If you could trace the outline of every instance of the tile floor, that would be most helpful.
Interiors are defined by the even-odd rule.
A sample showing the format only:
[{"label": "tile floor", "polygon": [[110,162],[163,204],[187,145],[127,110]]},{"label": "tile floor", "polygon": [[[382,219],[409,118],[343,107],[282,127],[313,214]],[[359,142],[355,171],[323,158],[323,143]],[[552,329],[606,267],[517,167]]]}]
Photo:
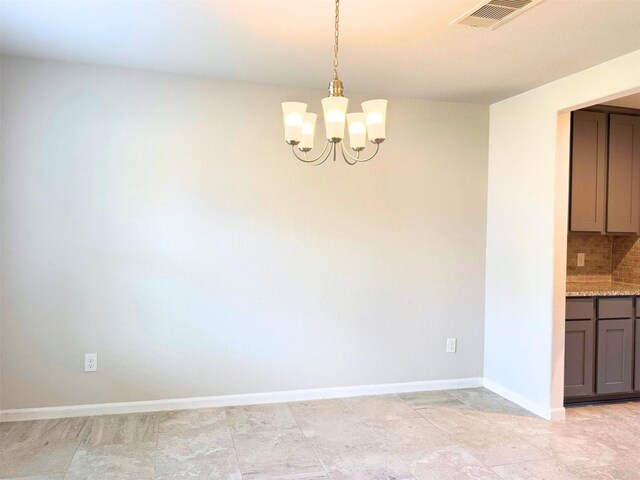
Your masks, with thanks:
[{"label": "tile floor", "polygon": [[398,480],[516,479],[539,480],[605,479],[640,480],[640,402],[569,408],[565,421],[549,422],[533,416],[515,405],[484,389],[464,389],[269,405],[8,423],[0,423],[0,478],[38,480],[167,479],[247,480],[272,479],[321,480],[393,479]]}]

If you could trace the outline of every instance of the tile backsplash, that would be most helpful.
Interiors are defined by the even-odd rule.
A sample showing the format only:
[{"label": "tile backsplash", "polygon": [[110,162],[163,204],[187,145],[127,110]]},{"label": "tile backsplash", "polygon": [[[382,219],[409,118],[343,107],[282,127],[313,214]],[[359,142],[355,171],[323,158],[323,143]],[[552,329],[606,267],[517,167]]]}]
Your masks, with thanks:
[{"label": "tile backsplash", "polygon": [[612,280],[627,283],[635,283],[640,284],[640,237],[636,236],[614,236],[612,252]]},{"label": "tile backsplash", "polygon": [[[569,281],[595,281],[600,280],[610,280],[612,269],[612,237],[610,236],[595,234],[580,234],[570,233],[568,236],[567,259],[567,276]],[[577,267],[577,261],[578,253],[585,253],[585,263],[584,267]]]},{"label": "tile backsplash", "polygon": [[[640,284],[640,236],[618,235],[584,234],[568,233],[567,260],[567,281],[598,281],[611,280],[628,283],[635,283]],[[577,259],[578,253],[585,253],[585,267],[577,267]]]}]

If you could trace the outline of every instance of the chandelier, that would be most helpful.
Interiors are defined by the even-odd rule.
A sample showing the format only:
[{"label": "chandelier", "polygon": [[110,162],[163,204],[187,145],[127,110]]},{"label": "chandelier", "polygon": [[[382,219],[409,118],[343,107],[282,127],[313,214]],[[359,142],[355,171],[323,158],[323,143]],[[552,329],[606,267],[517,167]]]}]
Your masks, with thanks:
[{"label": "chandelier", "polygon": [[[317,115],[306,111],[308,104],[300,102],[283,102],[282,106],[286,143],[291,145],[293,153],[300,161],[314,165],[320,165],[333,155],[334,162],[339,148],[345,161],[350,165],[371,160],[378,152],[381,144],[385,139],[385,131],[387,100],[381,99],[370,100],[362,103],[363,112],[347,114],[348,98],[343,96],[343,84],[338,75],[339,29],[339,0],[335,0],[335,21],[333,79],[329,85],[329,96],[321,100],[324,117],[326,136],[325,146],[320,154],[314,158],[307,155],[313,149]],[[366,144],[367,136],[374,146],[374,150],[369,156],[361,156]],[[354,154],[350,153],[343,142],[345,130],[345,120],[348,127],[350,147]]]}]

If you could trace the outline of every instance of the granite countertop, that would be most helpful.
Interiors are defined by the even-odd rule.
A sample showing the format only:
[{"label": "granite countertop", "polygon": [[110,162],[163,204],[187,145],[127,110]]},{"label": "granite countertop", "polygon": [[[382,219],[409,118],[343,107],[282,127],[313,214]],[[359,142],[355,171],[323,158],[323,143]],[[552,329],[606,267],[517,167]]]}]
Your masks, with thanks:
[{"label": "granite countertop", "polygon": [[640,295],[640,285],[617,282],[609,281],[602,281],[598,282],[567,282],[566,287],[566,297],[581,297],[604,296],[627,296]]}]

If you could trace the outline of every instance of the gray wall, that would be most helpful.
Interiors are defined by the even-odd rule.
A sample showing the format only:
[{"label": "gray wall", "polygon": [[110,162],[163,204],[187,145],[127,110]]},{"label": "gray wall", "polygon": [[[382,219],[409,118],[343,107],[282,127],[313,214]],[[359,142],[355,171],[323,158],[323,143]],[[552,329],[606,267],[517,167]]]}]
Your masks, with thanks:
[{"label": "gray wall", "polygon": [[[488,107],[390,98],[388,138],[378,159],[357,167],[328,163],[316,169],[296,162],[283,141],[279,102],[290,99],[306,100],[317,113],[325,92],[217,81],[139,71],[9,58],[3,58],[1,83],[2,223],[2,409],[143,400],[470,377],[482,375],[488,120]],[[99,352],[99,371],[88,375],[82,372],[84,352]],[[459,337],[459,352],[454,355],[444,353],[446,336]],[[362,99],[352,94],[352,112]]]}]

